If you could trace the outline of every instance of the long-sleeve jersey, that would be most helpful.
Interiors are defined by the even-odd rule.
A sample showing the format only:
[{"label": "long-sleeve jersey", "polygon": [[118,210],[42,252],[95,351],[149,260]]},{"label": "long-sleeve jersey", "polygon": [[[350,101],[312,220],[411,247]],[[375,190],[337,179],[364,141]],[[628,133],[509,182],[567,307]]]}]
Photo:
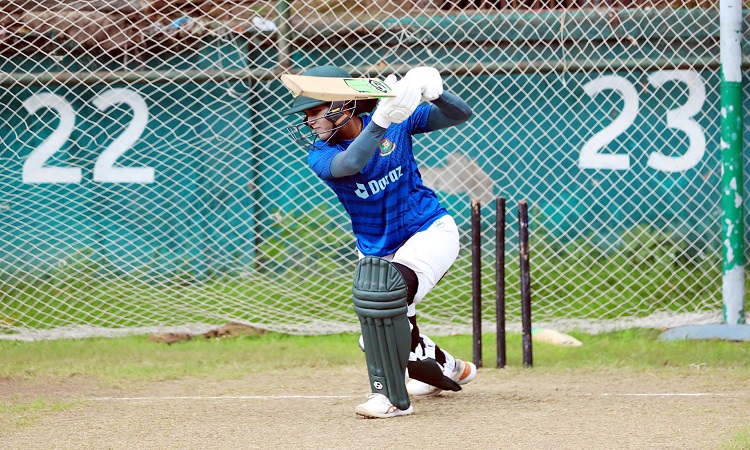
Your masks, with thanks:
[{"label": "long-sleeve jersey", "polygon": [[471,111],[467,104],[455,95],[446,92],[432,104],[421,104],[407,120],[384,129],[371,122],[371,115],[361,116],[363,131],[355,140],[345,140],[334,143],[315,142],[308,155],[308,162],[313,171],[333,190],[350,217],[358,248],[366,256],[382,256],[393,253],[412,235],[427,228],[437,219],[447,214],[447,210],[440,204],[434,191],[424,185],[412,150],[412,136],[418,134],[462,123],[470,117]]}]

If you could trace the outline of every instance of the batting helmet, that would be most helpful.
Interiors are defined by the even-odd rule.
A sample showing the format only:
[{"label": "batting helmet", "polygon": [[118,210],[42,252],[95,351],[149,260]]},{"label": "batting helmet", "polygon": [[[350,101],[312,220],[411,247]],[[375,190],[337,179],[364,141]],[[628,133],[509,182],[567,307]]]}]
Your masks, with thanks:
[{"label": "batting helmet", "polygon": [[[324,116],[314,120],[327,120],[333,124],[326,142],[334,138],[339,129],[345,126],[356,113],[357,101],[353,100],[332,102],[319,100],[303,96],[296,96],[293,101],[292,107],[286,111],[285,116],[297,113],[302,113],[306,110],[321,105],[329,104],[328,110]],[[307,144],[312,146],[318,138],[317,133],[306,119],[300,123],[289,126],[287,128],[293,140]],[[351,78],[350,74],[343,69],[330,65],[325,65],[312,68],[302,73],[302,75],[318,77]]]},{"label": "batting helmet", "polygon": [[[301,74],[307,76],[322,77],[351,78],[351,75],[343,69],[332,65],[324,65],[308,69]],[[288,115],[301,112],[309,108],[330,102],[323,101],[303,96],[298,96],[293,99],[292,107],[283,114]]]}]

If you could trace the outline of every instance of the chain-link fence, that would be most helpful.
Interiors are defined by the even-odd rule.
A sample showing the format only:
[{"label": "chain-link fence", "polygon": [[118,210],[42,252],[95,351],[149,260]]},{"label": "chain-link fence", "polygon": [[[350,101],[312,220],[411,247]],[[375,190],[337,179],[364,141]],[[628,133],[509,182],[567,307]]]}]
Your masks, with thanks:
[{"label": "chain-link fence", "polygon": [[21,339],[120,334],[155,330],[206,329],[229,319],[287,333],[330,333],[359,329],[349,298],[356,252],[346,216],[332,193],[306,166],[306,151],[285,135],[290,118],[280,115],[292,99],[277,76],[321,64],[337,64],[357,76],[384,77],[422,64],[439,68],[447,89],[466,99],[475,112],[469,124],[417,137],[417,155],[426,184],[433,186],[460,226],[463,246],[458,262],[419,307],[421,327],[434,334],[470,331],[471,274],[469,252],[470,199],[482,201],[486,327],[493,317],[494,197],[508,198],[507,289],[509,330],[520,328],[515,206],[522,198],[530,202],[533,313],[535,324],[592,331],[719,321],[721,315],[719,3],[693,2],[524,1],[288,2],[198,0],[9,0],[0,7],[0,223],[0,338]]}]

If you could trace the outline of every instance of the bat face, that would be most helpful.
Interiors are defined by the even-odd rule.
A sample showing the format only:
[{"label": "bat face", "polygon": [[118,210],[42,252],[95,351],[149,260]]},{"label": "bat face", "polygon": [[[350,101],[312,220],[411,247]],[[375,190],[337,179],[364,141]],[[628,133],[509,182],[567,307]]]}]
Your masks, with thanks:
[{"label": "bat face", "polygon": [[318,77],[300,75],[282,74],[281,79],[282,83],[291,90],[294,97],[303,96],[325,101],[336,101],[394,97],[395,95],[390,87],[381,80],[374,78],[340,78]]}]

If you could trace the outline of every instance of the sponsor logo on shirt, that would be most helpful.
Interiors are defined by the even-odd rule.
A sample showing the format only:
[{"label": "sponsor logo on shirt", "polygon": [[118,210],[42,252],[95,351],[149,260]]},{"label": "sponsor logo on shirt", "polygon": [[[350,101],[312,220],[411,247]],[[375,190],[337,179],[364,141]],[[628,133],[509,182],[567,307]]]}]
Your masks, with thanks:
[{"label": "sponsor logo on shirt", "polygon": [[366,184],[362,183],[356,183],[357,188],[355,193],[359,198],[365,199],[385,189],[389,184],[398,180],[402,175],[402,167],[399,166],[388,172],[388,174],[381,178],[368,181]]},{"label": "sponsor logo on shirt", "polygon": [[380,142],[378,146],[380,153],[381,156],[386,156],[393,152],[395,150],[396,146],[394,142],[387,138],[383,138]]}]

